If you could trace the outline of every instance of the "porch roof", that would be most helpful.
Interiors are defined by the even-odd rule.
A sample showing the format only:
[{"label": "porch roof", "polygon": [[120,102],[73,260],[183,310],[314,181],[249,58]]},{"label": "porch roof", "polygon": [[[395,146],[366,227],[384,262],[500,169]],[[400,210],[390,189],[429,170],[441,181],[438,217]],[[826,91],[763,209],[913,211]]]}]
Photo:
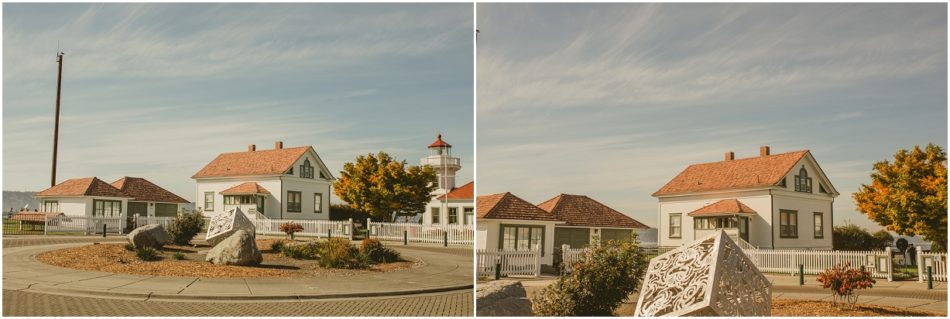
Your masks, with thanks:
[{"label": "porch roof", "polygon": [[689,216],[712,216],[735,215],[751,215],[758,214],[754,210],[736,199],[724,199],[688,213]]},{"label": "porch roof", "polygon": [[247,195],[266,194],[270,194],[270,192],[255,182],[246,182],[219,192],[224,195]]}]

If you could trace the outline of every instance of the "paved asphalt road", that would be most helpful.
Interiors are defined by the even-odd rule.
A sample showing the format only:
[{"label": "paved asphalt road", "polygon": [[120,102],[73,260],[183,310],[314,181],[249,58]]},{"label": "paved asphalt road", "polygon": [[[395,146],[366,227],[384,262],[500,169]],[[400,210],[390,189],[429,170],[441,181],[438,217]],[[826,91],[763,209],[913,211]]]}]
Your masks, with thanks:
[{"label": "paved asphalt road", "polygon": [[[3,316],[472,316],[474,311],[474,296],[471,290],[419,295],[372,298],[338,299],[289,302],[198,302],[156,301],[121,299],[81,297],[28,292],[3,289]],[[11,236],[2,238],[4,248],[67,243],[105,241],[123,241],[124,237],[111,237],[107,239],[90,237]],[[459,250],[458,254],[466,254],[465,250]]]}]

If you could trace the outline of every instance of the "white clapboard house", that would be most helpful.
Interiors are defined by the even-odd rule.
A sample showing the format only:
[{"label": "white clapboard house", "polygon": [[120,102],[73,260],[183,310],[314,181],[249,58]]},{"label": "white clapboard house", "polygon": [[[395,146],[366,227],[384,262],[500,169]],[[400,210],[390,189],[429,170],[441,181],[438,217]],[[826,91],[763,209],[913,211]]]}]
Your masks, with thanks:
[{"label": "white clapboard house", "polygon": [[303,219],[328,220],[331,189],[334,178],[319,156],[311,146],[283,148],[283,142],[277,141],[273,149],[258,150],[255,145],[249,145],[247,151],[220,154],[191,177],[196,181],[196,206],[206,217],[235,208],[239,208],[252,219],[262,218],[279,219]]},{"label": "white clapboard house", "polygon": [[727,152],[722,161],[690,165],[652,195],[658,199],[659,228],[658,245],[662,248],[676,247],[703,237],[718,229],[722,229],[735,239],[740,239],[758,248],[831,250],[832,246],[833,201],[839,194],[810,152],[804,150],[771,155],[769,146],[762,146],[758,156],[736,159],[733,152]]},{"label": "white clapboard house", "polygon": [[175,217],[181,205],[189,203],[185,199],[143,178],[133,177],[124,177],[110,184],[95,177],[69,179],[34,195],[40,203],[42,212],[55,213],[61,213],[67,216],[84,217],[126,217],[136,215],[143,217]]}]

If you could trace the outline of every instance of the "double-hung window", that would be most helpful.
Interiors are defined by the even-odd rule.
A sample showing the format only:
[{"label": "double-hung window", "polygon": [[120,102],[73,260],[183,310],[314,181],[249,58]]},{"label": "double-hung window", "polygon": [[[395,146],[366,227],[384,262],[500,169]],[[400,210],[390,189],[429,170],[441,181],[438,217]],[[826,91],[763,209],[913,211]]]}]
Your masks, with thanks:
[{"label": "double-hung window", "polygon": [[448,210],[448,224],[458,224],[458,208],[456,207],[449,207]]},{"label": "double-hung window", "polygon": [[58,201],[54,200],[46,200],[48,201],[44,201],[44,207],[43,211],[46,212],[59,212],[59,205]]},{"label": "double-hung window", "polygon": [[669,228],[669,238],[682,238],[682,213],[677,213],[675,214],[670,214],[669,221],[670,221]]},{"label": "double-hung window", "polygon": [[287,211],[290,212],[298,212],[298,213],[302,211],[302,207],[301,203],[302,197],[301,192],[295,191],[287,191]]},{"label": "double-hung window", "polygon": [[204,211],[214,211],[214,192],[205,192],[204,195]]},{"label": "double-hung window", "polygon": [[314,213],[322,213],[322,194],[320,193],[314,193]]},{"label": "double-hung window", "polygon": [[93,204],[94,208],[93,212],[93,216],[102,217],[117,217],[121,216],[122,211],[121,206],[121,201],[105,200],[93,200]]},{"label": "double-hung window", "polygon": [[814,226],[814,238],[819,239],[823,238],[823,213],[821,212],[814,212],[813,214]]},{"label": "double-hung window", "polygon": [[525,251],[534,250],[537,246],[541,251],[541,255],[544,256],[544,226],[524,225],[503,225],[501,227],[501,239],[499,242],[499,248],[506,251]]},{"label": "double-hung window", "polygon": [[431,224],[435,225],[440,224],[440,208],[438,207],[432,207],[431,210]]},{"label": "double-hung window", "polygon": [[789,210],[780,210],[780,238],[798,238],[798,228],[797,221],[798,223],[797,211]]}]

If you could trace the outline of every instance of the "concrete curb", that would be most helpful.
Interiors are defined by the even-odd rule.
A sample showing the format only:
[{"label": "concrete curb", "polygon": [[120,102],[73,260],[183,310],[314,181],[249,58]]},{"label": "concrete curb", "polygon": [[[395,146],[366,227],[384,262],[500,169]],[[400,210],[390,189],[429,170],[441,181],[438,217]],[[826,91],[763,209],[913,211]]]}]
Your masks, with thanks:
[{"label": "concrete curb", "polygon": [[243,301],[266,302],[300,302],[314,300],[363,298],[395,297],[402,296],[432,294],[460,291],[473,291],[475,285],[462,285],[420,289],[393,291],[328,294],[312,294],[304,295],[300,294],[278,295],[187,295],[148,293],[127,293],[69,288],[61,288],[52,286],[34,285],[24,289],[10,289],[18,291],[80,297],[126,299],[146,301],[210,302],[226,302]]}]

